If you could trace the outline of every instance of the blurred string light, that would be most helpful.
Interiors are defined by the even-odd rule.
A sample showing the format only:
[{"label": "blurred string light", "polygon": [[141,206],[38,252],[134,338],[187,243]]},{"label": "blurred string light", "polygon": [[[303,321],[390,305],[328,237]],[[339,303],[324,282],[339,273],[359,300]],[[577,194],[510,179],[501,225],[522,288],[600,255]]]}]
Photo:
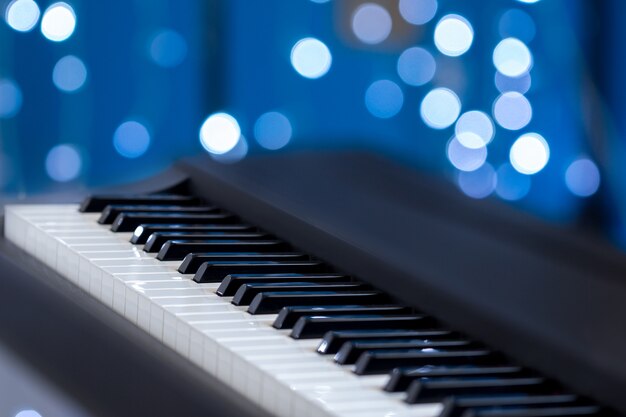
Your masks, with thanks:
[{"label": "blurred string light", "polygon": [[517,38],[506,38],[499,42],[495,48],[493,54],[493,62],[498,71],[504,75],[510,77],[517,77],[521,76],[529,71],[532,65],[532,56],[527,46]]},{"label": "blurred string light", "polygon": [[402,108],[404,100],[404,96],[400,87],[395,83],[389,80],[378,80],[371,84],[366,91],[365,98],[365,104],[369,112],[376,117],[381,118],[389,118],[395,116]]},{"label": "blurred string light", "polygon": [[151,140],[148,129],[142,124],[132,119],[121,124],[115,131],[113,137],[113,143],[117,152],[124,157],[129,158],[136,158],[144,154],[149,148]]},{"label": "blurred string light", "polygon": [[22,103],[22,94],[20,89],[14,81],[9,79],[0,79],[0,118],[10,118],[16,115],[20,110]]},{"label": "blurred string light", "polygon": [[168,29],[163,29],[156,34],[151,40],[149,50],[150,56],[155,63],[161,67],[170,68],[174,67],[182,63],[187,54],[187,44],[184,38],[176,31]]},{"label": "blurred string light", "polygon": [[501,15],[499,22],[499,33],[502,38],[508,38],[510,37],[517,38],[526,43],[530,42],[534,38],[536,31],[535,23],[529,14],[519,9],[509,9]]},{"label": "blurred string light", "polygon": [[517,0],[521,3],[523,3],[530,4],[536,3],[540,0]]},{"label": "blurred string light", "polygon": [[452,91],[446,88],[436,88],[427,93],[422,102],[420,108],[421,117],[428,126],[435,129],[443,129],[452,125],[457,119],[461,110],[461,102],[457,95]]},{"label": "blurred string light", "polygon": [[55,181],[60,182],[67,182],[76,178],[80,173],[82,166],[82,160],[79,152],[76,147],[68,144],[62,144],[53,147],[48,153],[45,162],[46,171],[49,177]]},{"label": "blurred string light", "polygon": [[327,46],[322,42],[314,38],[305,38],[298,41],[291,50],[291,63],[295,70],[301,75],[306,78],[315,79],[320,78],[328,72],[332,63],[332,56]]},{"label": "blurred string light", "polygon": [[600,172],[596,164],[592,160],[585,158],[577,160],[570,164],[565,173],[565,181],[568,189],[575,195],[581,197],[587,197],[593,195],[598,189],[600,185]]},{"label": "blurred string light", "polygon": [[532,108],[530,103],[526,97],[519,93],[515,92],[506,92],[499,96],[494,103],[493,110],[494,117],[499,125],[508,130],[519,130],[526,126],[532,119]]},{"label": "blurred string light", "polygon": [[488,197],[496,188],[498,180],[494,169],[490,164],[486,163],[478,169],[470,172],[465,171],[461,171],[458,173],[457,182],[460,189],[467,195],[473,198],[480,199]]},{"label": "blurred string light", "polygon": [[496,194],[502,199],[510,201],[516,201],[525,197],[528,193],[531,187],[531,179],[528,175],[524,175],[518,172],[513,166],[508,163],[504,163],[497,169],[497,182],[495,190]]},{"label": "blurred string light", "polygon": [[483,112],[474,110],[475,111],[469,111],[461,115],[456,122],[455,129],[456,136],[459,142],[466,148],[474,149],[484,147],[492,141],[495,132],[493,123],[490,117]]},{"label": "blurred string light", "polygon": [[532,81],[531,78],[530,73],[526,73],[520,76],[516,77],[508,77],[497,71],[495,72],[494,82],[498,90],[503,93],[512,91],[524,94],[530,89]]},{"label": "blurred string light", "polygon": [[292,135],[292,127],[288,118],[280,112],[267,112],[260,116],[255,123],[254,130],[255,137],[258,143],[264,148],[271,150],[276,150],[282,148],[288,144]]},{"label": "blurred string light", "polygon": [[13,29],[20,32],[27,32],[33,29],[39,20],[40,14],[40,9],[36,2],[32,0],[12,0],[6,8],[5,19],[9,26]]},{"label": "blurred string light", "polygon": [[365,44],[377,44],[382,42],[387,39],[392,29],[392,20],[388,11],[383,7],[375,3],[363,3],[355,11],[352,17],[352,29],[356,37]]},{"label": "blurred string light", "polygon": [[58,2],[49,6],[44,13],[41,22],[41,33],[48,39],[55,42],[60,42],[66,40],[73,34],[76,24],[76,16],[74,11],[69,4],[62,2]]},{"label": "blurred string light", "polygon": [[36,411],[32,409],[27,409],[19,412],[14,416],[17,417],[42,417],[41,414]]},{"label": "blurred string light", "polygon": [[511,164],[517,171],[523,174],[530,175],[534,174],[540,171],[545,167],[549,160],[550,152],[548,144],[542,136],[536,133],[527,133],[518,138],[511,147],[509,156]]},{"label": "blurred string light", "polygon": [[468,20],[459,15],[451,14],[445,16],[437,23],[434,34],[435,45],[440,52],[446,55],[455,57],[463,54],[468,51],[472,44],[474,36],[474,31]]},{"label": "blurred string light", "polygon": [[69,55],[62,58],[55,64],[52,75],[53,83],[62,91],[70,93],[75,92],[81,89],[85,83],[87,78],[87,69],[82,60],[73,55]]},{"label": "blurred string light", "polygon": [[226,152],[221,154],[210,153],[210,155],[213,159],[222,163],[234,163],[239,161],[243,159],[247,155],[249,148],[246,138],[242,134],[237,143],[233,148]]},{"label": "blurred string light", "polygon": [[449,142],[447,148],[447,155],[448,159],[453,166],[461,171],[471,172],[477,170],[486,162],[487,156],[487,147],[481,147],[472,149],[464,146],[459,142],[457,137],[453,137]]},{"label": "blurred string light", "polygon": [[242,135],[240,127],[236,119],[232,116],[226,113],[216,113],[209,116],[204,122],[201,127],[199,135],[201,144],[209,153],[218,155],[227,153],[236,147]]},{"label": "blurred string light", "polygon": [[437,0],[400,0],[399,5],[399,10],[402,17],[409,23],[416,25],[422,25],[433,19],[437,11],[438,5]]},{"label": "blurred string light", "polygon": [[405,50],[400,56],[397,63],[397,71],[400,78],[407,84],[413,86],[421,86],[431,81],[435,74],[436,70],[436,63],[432,54],[425,49],[420,47],[412,47]]}]

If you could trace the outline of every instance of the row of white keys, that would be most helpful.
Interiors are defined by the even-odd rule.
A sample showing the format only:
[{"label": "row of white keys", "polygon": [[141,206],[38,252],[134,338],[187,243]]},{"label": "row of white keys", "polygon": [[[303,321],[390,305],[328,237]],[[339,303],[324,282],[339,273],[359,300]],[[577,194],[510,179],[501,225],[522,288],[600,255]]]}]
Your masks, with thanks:
[{"label": "row of white keys", "polygon": [[8,206],[6,210],[5,231],[7,238],[54,269],[126,318],[210,373],[214,375],[272,413],[281,416],[340,416],[351,417],[406,416],[425,417],[438,416],[441,404],[410,406],[402,402],[402,396],[385,393],[380,389],[386,377],[358,377],[347,368],[334,364],[329,357],[315,354],[316,340],[298,341],[288,338],[288,332],[271,328],[275,315],[249,315],[244,308],[232,305],[229,297],[219,297],[215,293],[218,284],[198,284],[176,270],[180,262],[160,262],[137,246],[129,243],[130,233],[111,233],[107,227],[96,223],[99,214],[78,213],[76,205],[49,205],[45,206]]}]

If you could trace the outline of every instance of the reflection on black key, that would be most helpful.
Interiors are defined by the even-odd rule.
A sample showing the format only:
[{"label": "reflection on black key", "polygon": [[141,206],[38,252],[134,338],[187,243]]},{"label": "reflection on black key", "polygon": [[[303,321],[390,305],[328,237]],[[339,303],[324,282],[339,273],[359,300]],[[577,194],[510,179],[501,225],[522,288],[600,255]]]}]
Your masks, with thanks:
[{"label": "reflection on black key", "polygon": [[186,255],[196,252],[277,252],[289,249],[289,245],[284,242],[277,240],[211,240],[202,241],[184,240],[169,241],[164,244],[158,254],[157,259],[162,261],[175,260],[182,260]]},{"label": "reflection on black key", "polygon": [[208,282],[221,282],[228,274],[245,274],[256,273],[263,274],[286,273],[319,273],[328,272],[329,268],[325,263],[314,261],[252,261],[254,262],[225,263],[206,263],[202,264],[194,276],[193,280],[199,283]]},{"label": "reflection on black key", "polygon": [[133,235],[130,240],[131,243],[136,244],[145,244],[150,236],[152,234],[158,232],[174,232],[178,233],[195,232],[215,233],[252,232],[256,231],[256,228],[248,225],[240,224],[207,225],[197,224],[192,224],[188,225],[184,224],[140,224],[134,231]]},{"label": "reflection on black key", "polygon": [[432,328],[436,322],[431,317],[420,315],[398,316],[302,316],[295,324],[290,335],[293,339],[299,339],[318,338],[323,336],[326,332],[334,330],[352,330],[383,329],[409,329]]},{"label": "reflection on black key", "polygon": [[354,364],[361,354],[367,351],[385,350],[392,349],[411,349],[440,348],[452,349],[463,348],[465,349],[473,347],[473,343],[466,340],[441,340],[435,341],[419,339],[407,340],[400,340],[390,339],[385,341],[347,342],[343,345],[334,357],[334,361],[341,365],[345,365]]},{"label": "reflection on black key", "polygon": [[465,411],[461,416],[464,417],[604,417],[616,415],[612,413],[608,414],[600,407],[592,405],[586,406],[560,407],[527,408],[522,410],[518,407],[489,408]]},{"label": "reflection on black key", "polygon": [[170,240],[241,240],[268,239],[271,235],[260,233],[243,233],[239,232],[225,233],[218,233],[196,232],[188,233],[166,232],[156,232],[149,237],[143,249],[145,252],[152,253],[158,252],[165,243]]},{"label": "reflection on black key", "polygon": [[481,349],[462,351],[454,351],[428,349],[424,350],[392,351],[380,351],[366,352],[361,355],[356,363],[355,373],[359,375],[378,374],[383,374],[391,371],[392,369],[400,367],[414,367],[430,365],[436,366],[440,365],[445,366],[469,364],[493,364],[498,360],[498,356],[489,350]]},{"label": "reflection on black key", "polygon": [[298,319],[303,316],[320,315],[328,316],[337,315],[357,315],[361,314],[396,315],[408,314],[412,312],[410,308],[396,305],[368,306],[354,305],[344,305],[340,306],[300,306],[284,307],[279,313],[273,324],[273,328],[284,329],[292,328]]},{"label": "reflection on black key", "polygon": [[184,274],[195,274],[204,263],[221,262],[229,261],[237,262],[274,261],[284,261],[288,262],[293,261],[302,261],[309,260],[309,256],[301,253],[293,252],[265,253],[261,252],[235,252],[231,253],[191,253],[185,256],[177,271]]},{"label": "reflection on black key", "polygon": [[442,417],[461,417],[465,411],[471,408],[475,410],[482,408],[516,407],[519,409],[523,407],[534,408],[550,407],[568,405],[566,406],[587,405],[584,401],[572,394],[556,394],[554,395],[505,395],[489,396],[449,397],[443,402],[444,407],[440,415]]},{"label": "reflection on black key", "polygon": [[370,289],[370,286],[362,283],[353,282],[335,283],[296,282],[285,282],[281,283],[255,283],[245,284],[240,287],[235,294],[232,301],[233,305],[249,305],[256,295],[263,292],[269,292],[273,293],[282,292],[288,292],[293,294],[299,292],[303,294],[307,292],[340,291],[360,291]]},{"label": "reflection on black key", "polygon": [[388,338],[398,339],[403,338],[409,339],[418,338],[427,338],[432,340],[436,340],[444,338],[449,338],[455,336],[453,332],[438,329],[424,330],[385,329],[383,330],[358,330],[334,331],[326,332],[316,351],[321,354],[334,354],[338,352],[341,347],[345,342],[352,341],[384,340]]},{"label": "reflection on black key", "polygon": [[167,214],[145,213],[122,213],[116,218],[111,227],[112,232],[125,232],[134,231],[137,226],[146,223],[161,223],[184,224],[223,224],[234,223],[238,220],[236,216],[229,214]]},{"label": "reflection on black key", "polygon": [[124,213],[135,213],[139,212],[150,213],[160,213],[164,214],[173,213],[187,213],[198,214],[202,213],[206,214],[219,212],[219,208],[212,206],[179,206],[139,205],[108,205],[102,212],[98,222],[100,224],[112,224],[119,214]]},{"label": "reflection on black key", "polygon": [[426,378],[413,381],[407,390],[406,402],[411,403],[440,401],[449,396],[491,395],[511,393],[512,394],[521,392],[529,394],[536,393],[550,393],[549,389],[554,390],[555,386],[542,377],[519,377],[517,378],[454,378],[432,379]]},{"label": "reflection on black key", "polygon": [[265,292],[258,294],[251,303],[247,311],[251,314],[274,314],[279,312],[285,306],[339,305],[344,304],[374,305],[388,303],[390,300],[386,294],[376,291],[343,292],[322,291],[318,292],[296,293]]},{"label": "reflection on black key", "polygon": [[99,212],[109,205],[169,205],[186,206],[199,204],[200,200],[194,197],[185,196],[170,194],[154,194],[152,195],[97,195],[89,196],[82,201],[79,211],[84,212]]},{"label": "reflection on black key", "polygon": [[454,377],[465,376],[499,376],[503,375],[510,376],[519,376],[527,372],[518,366],[473,366],[427,366],[416,368],[397,368],[392,371],[389,379],[384,389],[389,392],[396,392],[405,391],[411,382],[417,379],[422,378]]},{"label": "reflection on black key", "polygon": [[252,283],[308,282],[317,283],[349,282],[350,278],[346,276],[338,274],[292,274],[287,273],[283,274],[231,274],[225,277],[215,293],[220,296],[233,296],[240,287],[245,284]]}]

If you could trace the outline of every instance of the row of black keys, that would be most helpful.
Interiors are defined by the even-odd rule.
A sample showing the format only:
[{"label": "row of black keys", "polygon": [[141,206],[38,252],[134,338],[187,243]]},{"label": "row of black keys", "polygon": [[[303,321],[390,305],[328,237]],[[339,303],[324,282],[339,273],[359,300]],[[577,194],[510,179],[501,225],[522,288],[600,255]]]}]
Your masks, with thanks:
[{"label": "row of black keys", "polygon": [[273,326],[278,329],[291,329],[293,339],[323,338],[317,350],[321,354],[333,354],[336,362],[342,365],[354,365],[354,372],[360,375],[391,373],[384,390],[391,392],[406,391],[408,403],[441,401],[445,403],[444,416],[526,417],[557,416],[597,416],[606,412],[590,402],[565,391],[556,383],[520,366],[512,365],[504,356],[458,334],[441,328],[435,319],[393,302],[388,295],[366,284],[335,272],[327,265],[295,251],[286,243],[252,226],[242,224],[237,217],[216,207],[203,205],[193,197],[162,195],[126,197],[92,197],[84,201],[81,211],[89,212],[102,211],[99,223],[112,225],[111,230],[118,232],[135,231],[130,242],[144,245],[144,251],[157,253],[160,260],[182,260],[179,272],[193,275],[196,282],[220,282],[217,295],[231,297],[233,305],[248,306],[249,314],[278,314]]}]

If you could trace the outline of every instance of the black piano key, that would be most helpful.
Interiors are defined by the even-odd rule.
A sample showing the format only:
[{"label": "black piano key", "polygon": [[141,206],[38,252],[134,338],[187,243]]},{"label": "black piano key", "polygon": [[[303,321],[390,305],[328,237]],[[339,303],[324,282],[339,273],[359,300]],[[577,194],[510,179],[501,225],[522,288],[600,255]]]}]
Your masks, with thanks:
[{"label": "black piano key", "polygon": [[355,305],[344,305],[340,306],[296,306],[284,307],[279,313],[272,326],[278,329],[288,329],[293,327],[298,319],[303,316],[320,315],[328,316],[337,315],[357,315],[361,314],[396,315],[408,314],[412,312],[410,308],[396,305],[367,306]]},{"label": "black piano key", "polygon": [[392,370],[390,377],[383,389],[388,392],[398,392],[405,391],[412,381],[421,378],[453,377],[466,376],[477,376],[521,375],[527,372],[522,367],[509,365],[503,366],[468,366],[426,366],[418,368],[397,368]]},{"label": "black piano key", "polygon": [[221,262],[231,261],[236,262],[270,261],[274,262],[283,261],[287,262],[294,261],[304,261],[309,260],[309,256],[301,253],[293,252],[263,253],[264,252],[235,252],[231,253],[193,253],[186,255],[177,271],[183,274],[195,274],[204,263]]},{"label": "black piano key", "polygon": [[140,225],[146,223],[160,223],[183,224],[228,224],[237,222],[237,217],[231,214],[168,214],[146,213],[122,213],[116,218],[111,227],[112,232],[127,232],[134,231]]},{"label": "black piano key", "polygon": [[436,348],[456,349],[461,348],[465,349],[475,347],[472,342],[465,340],[441,340],[435,341],[418,339],[408,340],[400,340],[390,339],[385,341],[350,342],[346,342],[335,355],[334,361],[341,365],[347,365],[354,364],[361,354],[367,351],[385,350],[394,349],[413,349]]},{"label": "black piano key", "polygon": [[358,330],[334,331],[326,332],[316,351],[321,354],[336,354],[344,343],[350,341],[354,341],[383,340],[391,338],[396,339],[404,338],[408,339],[419,338],[427,338],[436,340],[443,338],[449,338],[455,336],[452,331],[436,329],[424,330],[385,329],[383,330]]},{"label": "black piano key", "polygon": [[366,284],[355,282],[341,282],[327,283],[305,282],[284,282],[282,283],[251,283],[242,285],[237,291],[233,297],[232,304],[240,306],[245,305],[249,305],[258,294],[265,292],[275,293],[279,292],[298,293],[332,291],[338,292],[343,291],[350,292],[367,290],[372,288]]},{"label": "black piano key", "polygon": [[233,296],[240,287],[245,284],[252,283],[308,282],[317,283],[350,282],[350,278],[344,275],[336,274],[292,274],[286,273],[284,274],[230,274],[225,277],[216,291],[216,294],[220,296]]},{"label": "black piano key", "polygon": [[211,206],[184,206],[134,205],[108,205],[103,210],[98,221],[99,224],[112,224],[119,214],[124,213],[136,213],[140,212],[147,213],[159,213],[163,214],[174,213],[183,213],[200,214],[217,213],[220,211],[217,207]]},{"label": "black piano key", "polygon": [[194,232],[217,233],[232,233],[236,232],[240,233],[249,232],[253,232],[257,230],[255,227],[242,224],[205,225],[199,224],[195,225],[175,224],[140,224],[134,231],[133,235],[130,240],[131,243],[136,244],[145,244],[152,233],[161,232],[172,232],[179,233]]},{"label": "black piano key", "polygon": [[266,292],[258,294],[252,301],[247,311],[251,314],[274,314],[279,312],[285,306],[308,306],[353,304],[366,305],[371,305],[382,304],[390,302],[389,296],[381,292],[376,291],[340,292],[324,291],[319,292],[295,293]]},{"label": "black piano key", "polygon": [[356,363],[354,372],[359,375],[382,374],[390,372],[392,369],[402,367],[416,367],[429,365],[438,366],[446,366],[470,364],[496,364],[498,360],[498,356],[491,351],[484,349],[469,350],[465,351],[461,350],[429,350],[387,351],[380,351],[366,352],[361,355]]},{"label": "black piano key", "polygon": [[606,417],[613,414],[607,414],[601,407],[593,405],[586,405],[588,406],[558,407],[530,408],[522,409],[518,407],[506,407],[494,409],[490,408],[484,409],[468,409],[460,417]]},{"label": "black piano key", "polygon": [[406,401],[411,404],[427,402],[441,401],[447,397],[468,396],[474,395],[487,396],[491,395],[523,393],[528,394],[547,394],[554,393],[554,384],[541,377],[533,376],[528,377],[500,378],[495,377],[487,378],[454,378],[432,379],[426,378],[414,380],[408,387]]},{"label": "black piano key", "polygon": [[193,280],[199,283],[208,282],[221,282],[228,274],[247,274],[254,273],[265,274],[288,273],[320,273],[329,272],[329,268],[325,263],[314,261],[250,261],[252,262],[226,263],[211,263],[207,262],[202,264],[194,276]]},{"label": "black piano key", "polygon": [[187,206],[200,204],[200,199],[193,197],[171,194],[154,194],[152,195],[94,195],[86,197],[81,204],[79,211],[84,212],[99,212],[109,205],[168,205]]},{"label": "black piano key", "polygon": [[243,233],[239,232],[227,233],[193,232],[189,233],[167,232],[155,232],[147,240],[143,249],[145,252],[152,253],[158,252],[165,243],[170,240],[244,240],[267,239],[271,238],[271,235],[255,232],[251,232]]},{"label": "black piano key", "polygon": [[183,260],[186,255],[196,252],[210,252],[214,253],[225,252],[281,252],[289,249],[289,245],[282,241],[276,240],[208,240],[204,241],[184,240],[168,241],[161,248],[156,258],[163,261],[176,260]]},{"label": "black piano key", "polygon": [[436,322],[432,317],[420,315],[392,316],[304,316],[298,319],[291,332],[290,337],[297,339],[320,338],[328,331],[370,329],[409,329],[432,328]]},{"label": "black piano key", "polygon": [[538,408],[568,405],[568,406],[579,405],[589,405],[574,394],[552,394],[550,395],[507,395],[485,396],[481,395],[477,396],[457,397],[448,397],[443,402],[443,409],[439,417],[461,417],[465,411],[469,409],[515,407],[519,409],[540,407]]}]

